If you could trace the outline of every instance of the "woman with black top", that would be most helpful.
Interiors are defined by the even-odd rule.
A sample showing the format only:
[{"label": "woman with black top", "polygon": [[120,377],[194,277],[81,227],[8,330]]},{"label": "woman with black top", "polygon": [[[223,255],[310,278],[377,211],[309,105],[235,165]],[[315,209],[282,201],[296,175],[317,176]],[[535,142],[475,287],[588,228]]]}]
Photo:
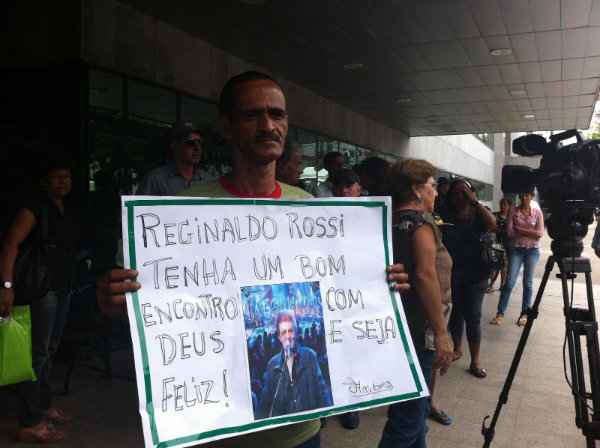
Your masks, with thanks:
[{"label": "woman with black top", "polygon": [[[402,295],[402,302],[413,341],[425,380],[429,383],[432,369],[439,367],[443,375],[451,363],[453,350],[452,341],[448,333],[444,312],[448,301],[446,296],[449,291],[449,281],[443,282],[442,277],[448,279],[449,275],[439,276],[438,268],[451,270],[451,260],[441,241],[441,237],[431,215],[437,193],[434,177],[435,168],[424,160],[405,160],[394,164],[389,173],[390,190],[393,200],[393,229],[394,263],[403,263],[408,273],[412,289]],[[380,448],[405,447],[425,447],[426,419],[429,413],[429,399],[423,398],[416,400],[391,405],[388,411],[388,417],[379,446]]]},{"label": "woman with black top", "polygon": [[459,359],[462,355],[462,337],[465,324],[471,359],[469,370],[471,374],[479,378],[487,377],[487,373],[480,365],[481,319],[482,303],[489,279],[489,273],[481,260],[481,238],[484,233],[496,230],[496,221],[494,215],[488,209],[478,202],[475,194],[469,182],[463,179],[456,179],[451,184],[448,194],[448,207],[443,218],[444,222],[452,224],[444,227],[444,242],[453,260],[452,285],[452,299],[453,307],[449,323],[449,327],[454,343],[454,360]]},{"label": "woman with black top", "polygon": [[71,173],[68,162],[55,160],[48,165],[41,181],[43,193],[27,203],[20,209],[6,234],[0,254],[0,316],[10,315],[14,300],[13,272],[20,246],[35,238],[42,226],[46,229],[44,237],[45,256],[44,263],[49,271],[50,289],[44,296],[31,301],[30,307],[32,331],[32,363],[37,379],[15,385],[23,407],[20,419],[20,428],[16,436],[19,441],[31,443],[55,443],[63,439],[65,434],[54,426],[71,420],[62,410],[52,406],[50,379],[53,355],[56,353],[69,312],[71,282],[80,241],[79,219],[65,199],[72,189]]}]

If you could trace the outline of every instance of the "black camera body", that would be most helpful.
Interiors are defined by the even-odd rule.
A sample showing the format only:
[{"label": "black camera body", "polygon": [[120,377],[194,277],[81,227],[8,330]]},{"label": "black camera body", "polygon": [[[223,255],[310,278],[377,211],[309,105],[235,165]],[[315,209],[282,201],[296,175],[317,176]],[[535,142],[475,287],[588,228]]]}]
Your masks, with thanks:
[{"label": "black camera body", "polygon": [[[548,232],[553,241],[552,249],[556,256],[580,256],[583,247],[581,241],[586,234],[588,225],[593,222],[594,210],[600,206],[600,140],[584,140],[578,130],[569,130],[550,137],[548,142],[544,137],[533,134],[520,137],[513,141],[513,152],[523,156],[542,156],[539,168],[533,169],[523,166],[507,165],[502,168],[502,191],[506,194],[516,194],[534,191],[534,186],[538,189],[541,205],[547,213],[548,218],[547,222]],[[563,146],[562,142],[574,137],[578,140],[574,143]]]}]

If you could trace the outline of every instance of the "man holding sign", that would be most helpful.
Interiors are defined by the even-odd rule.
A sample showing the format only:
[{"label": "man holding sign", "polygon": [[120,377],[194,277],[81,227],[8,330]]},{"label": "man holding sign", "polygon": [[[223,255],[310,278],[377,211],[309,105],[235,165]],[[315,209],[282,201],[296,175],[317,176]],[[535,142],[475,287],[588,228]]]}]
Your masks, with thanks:
[{"label": "man holding sign", "polygon": [[[227,137],[233,149],[233,169],[230,175],[215,182],[195,187],[182,192],[182,196],[257,198],[285,198],[300,199],[310,197],[307,193],[297,188],[277,182],[275,178],[276,161],[281,156],[288,129],[288,121],[285,97],[279,84],[269,76],[255,72],[245,72],[229,80],[223,89],[219,104],[221,116],[224,120]],[[220,441],[218,446],[245,447],[311,448],[320,446],[319,430],[320,425],[317,419]],[[97,283],[97,294],[100,307],[106,313],[124,313],[125,293],[137,291],[141,286],[137,281],[137,271],[124,269],[113,269],[102,276]],[[408,289],[407,277],[401,265],[394,265],[388,268],[388,279],[396,290]]]}]

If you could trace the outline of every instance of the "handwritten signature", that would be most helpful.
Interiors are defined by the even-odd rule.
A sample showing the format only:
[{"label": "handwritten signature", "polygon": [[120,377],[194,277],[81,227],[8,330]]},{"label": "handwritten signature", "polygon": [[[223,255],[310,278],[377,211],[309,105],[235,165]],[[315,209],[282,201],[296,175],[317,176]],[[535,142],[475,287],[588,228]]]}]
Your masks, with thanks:
[{"label": "handwritten signature", "polygon": [[348,389],[351,394],[356,397],[359,397],[377,394],[383,392],[389,391],[393,389],[393,384],[387,380],[380,383],[363,384],[360,380],[356,380],[352,378],[347,377],[346,381],[341,384],[348,386]]}]

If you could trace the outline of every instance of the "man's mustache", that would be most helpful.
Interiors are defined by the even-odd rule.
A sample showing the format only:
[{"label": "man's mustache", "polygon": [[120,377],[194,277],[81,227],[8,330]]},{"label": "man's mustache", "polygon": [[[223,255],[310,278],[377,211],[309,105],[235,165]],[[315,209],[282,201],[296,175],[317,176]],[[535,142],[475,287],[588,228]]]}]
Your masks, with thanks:
[{"label": "man's mustache", "polygon": [[264,132],[256,134],[255,139],[255,143],[261,143],[267,141],[274,141],[280,143],[282,143],[282,138],[277,133],[271,132]]}]

